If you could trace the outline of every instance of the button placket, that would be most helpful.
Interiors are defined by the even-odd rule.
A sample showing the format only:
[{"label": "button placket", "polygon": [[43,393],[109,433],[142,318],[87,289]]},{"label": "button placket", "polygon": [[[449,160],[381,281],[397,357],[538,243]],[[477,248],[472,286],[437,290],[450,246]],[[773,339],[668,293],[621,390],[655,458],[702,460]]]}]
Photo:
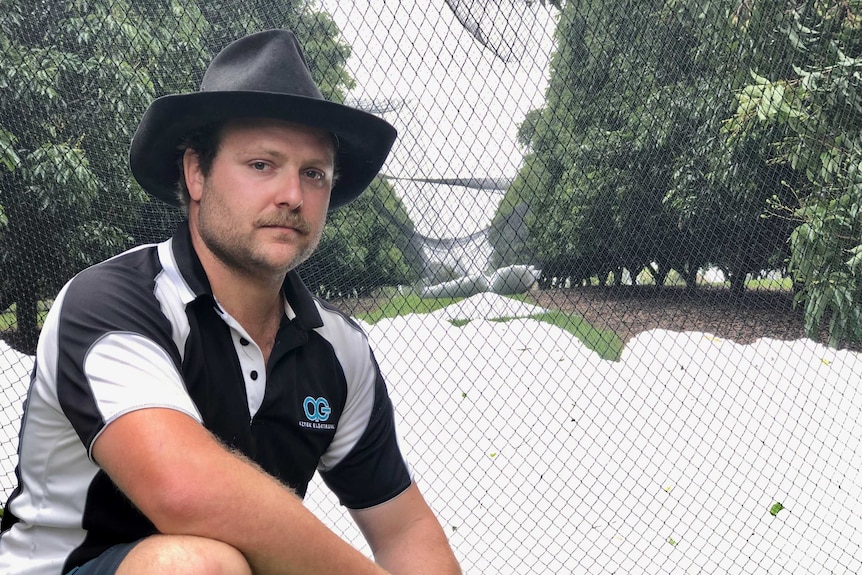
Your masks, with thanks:
[{"label": "button placket", "polygon": [[260,377],[261,373],[265,373],[262,353],[257,345],[234,328],[234,339],[246,389],[250,417],[253,418],[262,403],[265,392],[265,377]]}]

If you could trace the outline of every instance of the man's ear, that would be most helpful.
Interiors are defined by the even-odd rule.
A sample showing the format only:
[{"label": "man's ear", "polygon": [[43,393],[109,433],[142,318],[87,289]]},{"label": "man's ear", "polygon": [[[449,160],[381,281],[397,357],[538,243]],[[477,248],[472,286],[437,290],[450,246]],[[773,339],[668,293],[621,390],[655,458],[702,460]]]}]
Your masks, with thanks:
[{"label": "man's ear", "polygon": [[204,177],[200,168],[200,164],[198,155],[194,150],[187,148],[184,152],[183,158],[184,176],[191,201],[200,201],[204,182]]}]

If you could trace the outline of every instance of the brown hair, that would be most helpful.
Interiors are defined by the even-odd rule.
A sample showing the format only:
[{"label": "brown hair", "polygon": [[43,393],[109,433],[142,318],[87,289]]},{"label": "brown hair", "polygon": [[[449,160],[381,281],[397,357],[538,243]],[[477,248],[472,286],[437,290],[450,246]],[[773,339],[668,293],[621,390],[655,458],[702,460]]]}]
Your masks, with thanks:
[{"label": "brown hair", "polygon": [[191,150],[196,154],[202,174],[207,177],[211,170],[213,162],[218,152],[221,140],[221,124],[209,124],[194,131],[184,138],[178,147],[179,155],[178,159],[179,177],[177,183],[176,191],[180,206],[187,217],[190,200],[190,196],[186,182],[183,161],[183,157],[186,150]]}]

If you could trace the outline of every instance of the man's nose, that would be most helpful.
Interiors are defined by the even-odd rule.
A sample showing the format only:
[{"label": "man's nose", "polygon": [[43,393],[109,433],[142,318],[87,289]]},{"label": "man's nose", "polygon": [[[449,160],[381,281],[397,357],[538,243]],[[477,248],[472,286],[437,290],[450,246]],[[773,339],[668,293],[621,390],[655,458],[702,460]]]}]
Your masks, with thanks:
[{"label": "man's nose", "polygon": [[275,203],[296,212],[303,204],[303,191],[301,183],[301,179],[298,174],[287,174],[281,180],[276,191]]}]

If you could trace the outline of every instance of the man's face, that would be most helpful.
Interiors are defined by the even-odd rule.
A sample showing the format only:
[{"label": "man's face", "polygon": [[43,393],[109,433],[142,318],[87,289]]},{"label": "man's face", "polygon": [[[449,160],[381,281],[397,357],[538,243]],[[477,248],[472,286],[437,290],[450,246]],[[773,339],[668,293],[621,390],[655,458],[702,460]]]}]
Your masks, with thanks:
[{"label": "man's face", "polygon": [[186,176],[191,200],[189,215],[193,233],[197,232],[205,249],[225,266],[240,273],[270,277],[282,275],[309,257],[319,243],[326,217],[334,174],[334,145],[329,134],[322,130],[285,122],[259,119],[228,124],[221,131],[220,144],[208,177],[201,174],[194,151],[187,151],[184,159]]}]

